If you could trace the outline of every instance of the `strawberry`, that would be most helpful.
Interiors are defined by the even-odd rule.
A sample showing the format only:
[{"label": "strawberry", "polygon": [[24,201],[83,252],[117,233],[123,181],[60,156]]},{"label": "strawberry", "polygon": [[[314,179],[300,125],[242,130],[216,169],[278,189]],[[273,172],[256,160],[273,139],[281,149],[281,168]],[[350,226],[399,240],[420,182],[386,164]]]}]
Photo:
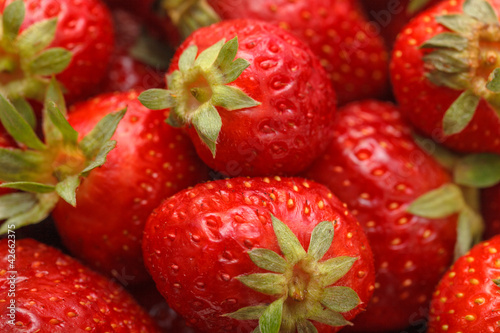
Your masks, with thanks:
[{"label": "strawberry", "polygon": [[223,21],[197,31],[181,45],[173,59],[168,74],[168,90],[150,90],[140,96],[141,103],[152,109],[171,108],[169,124],[186,128],[202,160],[212,168],[228,176],[277,174],[282,175],[292,175],[306,168],[326,148],[331,137],[330,131],[335,111],[335,94],[323,68],[307,46],[281,28],[264,22],[248,20]]},{"label": "strawberry", "polygon": [[482,211],[485,221],[486,228],[485,233],[485,239],[488,239],[496,235],[500,235],[500,184],[483,190],[482,189],[481,197]]},{"label": "strawberry", "polygon": [[236,178],[200,184],[191,189],[182,191],[166,200],[151,215],[146,225],[143,242],[143,251],[147,267],[160,291],[172,308],[186,318],[187,322],[203,332],[295,332],[296,327],[300,332],[336,332],[364,308],[373,290],[373,265],[370,248],[359,224],[336,197],[324,186],[299,178],[276,178]]},{"label": "strawberry", "polygon": [[468,253],[457,260],[444,276],[437,287],[431,303],[428,332],[497,332],[500,327],[500,311],[499,313],[500,301],[498,294],[500,290],[499,272],[500,266],[500,235],[477,245]]},{"label": "strawberry", "polygon": [[497,15],[500,1],[470,0],[449,0],[441,3],[422,13],[409,23],[396,41],[391,62],[391,78],[394,88],[395,97],[403,111],[415,127],[438,142],[458,152],[483,152],[500,153],[500,105],[498,105],[500,55],[495,47],[499,42],[500,24]]},{"label": "strawberry", "polygon": [[9,238],[0,241],[1,268],[0,273],[0,312],[3,319],[0,323],[0,331],[5,332],[81,332],[89,331],[102,332],[142,332],[147,333],[160,332],[147,314],[123,288],[89,269],[74,259],[51,247],[30,239],[15,240],[15,233],[9,233]]},{"label": "strawberry", "polygon": [[[465,206],[459,190],[450,184],[450,175],[413,142],[408,124],[404,122],[398,109],[393,104],[376,101],[364,101],[350,104],[340,109],[334,130],[334,139],[327,151],[306,173],[307,177],[324,184],[346,204],[364,228],[374,253],[376,273],[376,289],[366,312],[356,318],[354,327],[348,330],[359,332],[387,332],[405,329],[410,323],[421,324],[424,315],[418,310],[429,302],[434,288],[452,260],[456,238],[457,218],[455,213]],[[431,202],[431,207],[426,206],[424,202]],[[392,319],[387,320],[388,313]]]},{"label": "strawberry", "polygon": [[113,28],[109,11],[100,0],[18,0],[0,0],[0,11],[5,29],[0,38],[0,81],[3,93],[12,100],[21,97],[36,99],[42,101],[51,75],[55,74],[65,88],[67,98],[71,101],[89,96],[104,75],[113,49]]},{"label": "strawberry", "polygon": [[59,201],[52,214],[58,230],[65,245],[73,254],[101,272],[114,276],[125,284],[141,282],[149,278],[142,262],[141,235],[147,218],[153,209],[160,204],[163,199],[182,189],[208,179],[208,169],[199,161],[189,140],[179,129],[172,128],[164,122],[165,112],[159,111],[151,111],[142,106],[137,99],[138,92],[123,93],[100,95],[88,101],[74,105],[68,118],[69,123],[83,136],[104,116],[122,108],[127,108],[127,113],[113,137],[118,147],[108,155],[106,164],[90,173],[78,188],[74,206],[65,201]]},{"label": "strawberry", "polygon": [[223,20],[236,19],[252,19],[270,22],[288,30],[308,45],[321,62],[334,86],[340,105],[350,101],[367,98],[384,97],[388,94],[388,56],[382,39],[362,11],[358,0],[314,0],[304,1],[270,0],[236,1],[230,0],[198,0],[192,1],[166,0],[162,2],[173,22],[177,24],[185,38],[198,27]]}]

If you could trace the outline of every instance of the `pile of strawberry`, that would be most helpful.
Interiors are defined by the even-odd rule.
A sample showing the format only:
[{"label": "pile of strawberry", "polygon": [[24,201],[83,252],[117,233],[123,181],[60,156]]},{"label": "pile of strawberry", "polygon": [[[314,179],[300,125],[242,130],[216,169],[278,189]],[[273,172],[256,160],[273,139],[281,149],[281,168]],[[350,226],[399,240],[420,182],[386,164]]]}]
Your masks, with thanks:
[{"label": "pile of strawberry", "polygon": [[255,333],[374,332],[500,332],[500,0],[127,0],[0,0],[0,234],[0,332],[251,332]]}]

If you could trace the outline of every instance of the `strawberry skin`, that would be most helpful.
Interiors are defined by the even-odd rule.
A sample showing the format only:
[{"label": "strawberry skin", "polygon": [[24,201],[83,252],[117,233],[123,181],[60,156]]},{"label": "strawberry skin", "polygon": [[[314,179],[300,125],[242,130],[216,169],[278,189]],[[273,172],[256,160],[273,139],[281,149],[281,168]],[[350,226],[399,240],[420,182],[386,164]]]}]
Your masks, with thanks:
[{"label": "strawberry skin", "polygon": [[201,159],[212,168],[228,176],[294,175],[303,170],[325,150],[331,138],[331,128],[336,107],[335,93],[322,66],[306,45],[281,28],[264,22],[249,20],[231,20],[200,29],[190,36],[179,48],[173,58],[169,74],[178,69],[179,56],[190,46],[197,45],[199,53],[224,38],[228,41],[237,35],[239,44],[236,57],[247,60],[251,65],[230,85],[240,89],[261,105],[230,111],[221,107],[216,107],[223,124],[216,144],[217,150],[215,158],[193,126],[188,126],[187,130]]},{"label": "strawberry skin", "polygon": [[100,168],[93,170],[78,188],[76,198],[77,206],[73,207],[61,199],[52,214],[64,243],[73,254],[98,270],[108,275],[113,275],[124,284],[139,283],[149,278],[142,262],[141,245],[141,235],[147,218],[153,209],[160,204],[163,199],[182,189],[208,179],[208,169],[199,161],[189,140],[180,130],[172,128],[164,123],[165,111],[151,111],[143,107],[137,99],[137,92],[100,95],[86,102],[74,105],[67,121],[83,136],[105,115],[128,106],[127,113],[112,138],[117,141],[117,147],[108,155],[106,165]]},{"label": "strawberry skin", "polygon": [[[110,13],[106,6],[99,0],[24,0],[26,7],[26,15],[20,32],[37,22],[57,16],[58,20],[55,39],[49,47],[61,47],[73,52],[73,57],[71,63],[63,72],[57,75],[57,79],[61,82],[68,91],[66,96],[70,102],[88,97],[95,92],[96,86],[104,76],[113,50],[114,38],[112,21]],[[0,12],[3,12],[4,8],[14,0],[0,0]]]},{"label": "strawberry skin", "polygon": [[481,195],[481,208],[485,223],[486,228],[484,237],[487,239],[500,234],[500,184],[492,187],[482,190]]},{"label": "strawberry skin", "polygon": [[[2,261],[0,276],[0,312],[4,319],[0,323],[0,331],[5,332],[124,332],[147,333],[160,332],[147,314],[122,287],[89,269],[74,259],[51,247],[30,239],[15,240],[15,268],[16,274],[15,297],[9,296],[11,273],[9,269],[9,244],[14,244],[3,238],[0,242],[0,257]],[[8,322],[9,307],[11,299],[15,299],[16,313],[14,326]]]},{"label": "strawberry skin", "polygon": [[[216,181],[198,185],[191,189],[180,192],[168,199],[152,213],[145,228],[143,250],[146,264],[156,283],[158,289],[167,300],[170,306],[184,317],[188,323],[204,332],[251,332],[258,325],[255,320],[235,320],[221,315],[249,306],[270,303],[275,297],[253,291],[238,280],[242,274],[266,273],[250,260],[249,250],[268,249],[280,253],[271,222],[270,212],[285,223],[297,237],[301,245],[307,247],[313,229],[320,221],[335,221],[333,243],[323,259],[341,256],[358,257],[349,272],[335,284],[350,287],[358,293],[361,303],[351,311],[343,314],[348,321],[363,309],[373,290],[371,253],[362,230],[358,223],[339,201],[324,186],[299,178],[276,178],[237,178]],[[313,321],[319,332],[337,332],[341,327],[330,327]],[[300,315],[302,302],[296,300],[292,302]]]},{"label": "strawberry skin", "polygon": [[500,299],[498,295],[500,289],[498,280],[500,276],[500,236],[496,236],[488,241],[478,244],[466,255],[458,259],[445,275],[437,287],[431,305],[428,332],[430,333],[447,331],[452,332],[497,332],[500,328],[500,314],[498,310],[500,306]]},{"label": "strawberry skin", "polygon": [[[395,97],[402,110],[416,128],[436,141],[450,148],[460,152],[487,152],[500,153],[500,118],[492,107],[482,98],[471,121],[460,133],[446,136],[443,132],[443,116],[455,100],[461,95],[463,91],[433,84],[426,77],[427,70],[422,57],[431,51],[427,49],[420,49],[421,45],[432,37],[449,30],[436,21],[436,16],[455,13],[462,13],[463,0],[457,1],[445,1],[420,14],[406,26],[399,36],[394,47],[390,68]],[[494,9],[498,12],[500,1],[490,1]]]},{"label": "strawberry skin", "polygon": [[[367,310],[356,319],[352,332],[386,332],[406,328],[412,320],[420,320],[414,316],[430,300],[434,287],[452,260],[456,234],[456,216],[433,220],[413,215],[407,212],[408,205],[420,196],[449,182],[450,178],[442,168],[413,142],[409,128],[394,105],[377,101],[366,101],[349,104],[339,110],[335,130],[335,138],[325,154],[306,172],[308,177],[325,185],[346,204],[364,228],[374,253],[376,273],[376,289]],[[389,312],[392,320],[386,320]]]}]

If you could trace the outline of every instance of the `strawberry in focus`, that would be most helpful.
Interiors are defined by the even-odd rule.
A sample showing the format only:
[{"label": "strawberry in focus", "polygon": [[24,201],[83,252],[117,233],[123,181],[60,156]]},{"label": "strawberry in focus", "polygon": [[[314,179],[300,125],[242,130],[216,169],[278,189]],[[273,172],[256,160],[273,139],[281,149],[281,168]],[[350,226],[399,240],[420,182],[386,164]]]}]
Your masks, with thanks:
[{"label": "strawberry in focus", "polygon": [[143,247],[145,262],[159,290],[172,308],[183,316],[189,324],[204,332],[252,332],[258,325],[261,332],[298,331],[336,332],[364,309],[374,289],[372,256],[363,231],[355,219],[326,187],[300,178],[275,178],[236,178],[205,183],[180,192],[163,202],[150,216],[145,229]]}]

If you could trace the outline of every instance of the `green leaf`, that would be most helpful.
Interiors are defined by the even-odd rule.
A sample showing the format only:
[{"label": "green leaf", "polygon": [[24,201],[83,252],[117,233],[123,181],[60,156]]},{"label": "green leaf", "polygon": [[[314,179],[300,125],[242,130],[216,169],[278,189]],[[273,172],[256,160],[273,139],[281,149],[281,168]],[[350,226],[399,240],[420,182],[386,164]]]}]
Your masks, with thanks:
[{"label": "green leaf", "polygon": [[197,58],[195,62],[195,66],[198,66],[205,70],[208,70],[214,63],[218,57],[221,50],[224,44],[225,40],[223,39],[201,52]]},{"label": "green leaf", "polygon": [[67,115],[67,109],[66,104],[61,87],[57,80],[53,77],[48,85],[45,99],[46,103],[51,102],[55,103],[59,110],[63,115],[65,118]]},{"label": "green leaf", "polygon": [[463,51],[468,47],[469,41],[468,39],[456,33],[444,32],[433,37],[422,44],[420,48],[450,48],[459,51]]},{"label": "green leaf", "polygon": [[412,15],[416,13],[425,7],[430,1],[431,0],[410,0],[407,7],[407,13]]},{"label": "green leaf", "polygon": [[37,203],[36,195],[32,193],[20,192],[5,194],[0,196],[0,221],[9,218],[27,211],[33,207]]},{"label": "green leaf", "polygon": [[3,37],[12,42],[17,36],[20,28],[24,20],[25,16],[25,6],[23,0],[14,1],[6,7],[2,16]]},{"label": "green leaf", "polygon": [[172,96],[172,92],[168,90],[162,89],[158,89],[150,89],[140,94],[138,98],[141,103],[146,107],[152,110],[161,110],[173,107],[175,104],[175,100]]},{"label": "green leaf", "polygon": [[263,313],[259,320],[259,328],[262,333],[279,333],[281,325],[283,308],[284,298],[282,298],[277,300],[270,304],[268,308]]},{"label": "green leaf", "polygon": [[113,113],[106,115],[85,137],[81,140],[79,145],[83,152],[85,156],[89,159],[94,159],[98,154],[106,143],[106,142],[110,140],[116,130],[119,123],[126,113],[126,109]]},{"label": "green leaf", "polygon": [[460,213],[457,223],[457,238],[455,246],[455,260],[456,260],[466,254],[472,247],[476,243],[480,241],[484,228],[484,223],[480,215],[475,212],[467,206],[465,206]]},{"label": "green leaf", "polygon": [[332,222],[328,221],[325,221],[318,224],[314,229],[311,235],[310,244],[308,250],[308,254],[312,256],[316,261],[320,260],[327,252],[331,246],[334,236],[334,227]]},{"label": "green leaf", "polygon": [[478,24],[477,20],[466,15],[458,14],[450,14],[448,15],[441,15],[436,17],[436,21],[451,30],[458,33],[467,34],[471,32],[474,26]]},{"label": "green leaf", "polygon": [[54,191],[55,187],[51,185],[41,184],[43,183],[29,182],[25,182],[21,181],[19,182],[12,182],[4,183],[0,184],[0,188],[8,188],[15,189],[27,192],[36,193],[49,193]]},{"label": "green leaf", "polygon": [[80,176],[87,177],[90,172],[91,171],[105,164],[107,159],[108,154],[116,147],[116,141],[112,140],[107,142],[101,147],[95,158],[80,174]]},{"label": "green leaf", "polygon": [[340,313],[332,311],[327,309],[312,317],[310,319],[327,325],[335,327],[339,327],[348,325],[352,325],[352,323],[351,323],[344,318]]},{"label": "green leaf", "polygon": [[29,63],[28,68],[29,72],[35,75],[47,76],[52,75],[58,74],[65,70],[71,62],[72,56],[71,52],[63,48],[50,48],[37,56]]},{"label": "green leaf", "polygon": [[57,184],[55,188],[56,191],[61,198],[74,207],[76,207],[76,191],[80,183],[80,177],[77,175],[73,176],[69,176],[62,181]]},{"label": "green leaf", "polygon": [[17,141],[24,144],[30,148],[34,149],[43,150],[46,148],[29,124],[14,107],[1,93],[0,95],[0,120],[8,133]]},{"label": "green leaf", "polygon": [[489,2],[482,0],[466,0],[463,5],[463,9],[464,13],[468,15],[478,19],[482,23],[498,25],[498,18],[495,11]]},{"label": "green leaf", "polygon": [[351,311],[361,303],[361,301],[357,293],[352,289],[348,287],[335,286],[330,288],[324,289],[321,301],[322,304],[331,310],[337,312],[341,313]]},{"label": "green leaf", "polygon": [[315,326],[308,320],[304,319],[297,322],[297,333],[318,333],[318,332]]},{"label": "green leaf", "polygon": [[71,126],[57,106],[54,102],[46,102],[47,112],[49,117],[52,122],[62,135],[64,142],[74,145],[76,145],[78,140],[78,132]]},{"label": "green leaf", "polygon": [[304,249],[295,235],[284,223],[271,214],[274,231],[276,235],[281,251],[290,265],[294,265],[296,263],[306,255],[306,253]]},{"label": "green leaf", "polygon": [[500,279],[494,279],[492,280],[494,284],[498,287],[500,287]]},{"label": "green leaf", "polygon": [[491,77],[490,81],[486,84],[487,89],[495,93],[500,93],[500,68],[496,68],[492,73],[490,76]]},{"label": "green leaf", "polygon": [[338,257],[332,258],[324,262],[320,263],[319,268],[320,273],[321,285],[324,287],[330,286],[347,274],[352,267],[355,262],[358,258],[353,257],[342,256]]},{"label": "green leaf", "polygon": [[198,134],[200,138],[208,147],[212,153],[215,158],[216,152],[216,145],[219,134],[222,127],[222,121],[220,116],[218,112],[214,106],[209,103],[205,103],[200,106],[200,108],[194,113],[191,121]]},{"label": "green leaf", "polygon": [[53,18],[34,23],[21,33],[17,39],[17,45],[19,49],[21,56],[25,58],[30,58],[46,48],[51,44],[54,39],[57,25],[57,18]]},{"label": "green leaf", "polygon": [[31,106],[25,99],[20,98],[12,101],[12,103],[15,108],[24,119],[30,126],[31,128],[35,129],[36,127],[37,120],[34,112],[32,107]]},{"label": "green leaf", "polygon": [[460,160],[455,167],[454,172],[454,181],[458,184],[471,187],[482,188],[492,187],[500,182],[500,155],[484,153],[482,154],[476,154],[468,155]]},{"label": "green leaf", "polygon": [[461,190],[456,184],[446,184],[438,188],[424,194],[411,203],[407,210],[410,213],[417,216],[433,219],[444,218],[456,213],[460,212],[465,204]]},{"label": "green leaf", "polygon": [[193,45],[189,47],[181,54],[178,64],[180,72],[186,72],[193,67],[195,62],[198,51],[198,49],[196,45]]},{"label": "green leaf", "polygon": [[286,261],[280,256],[276,253],[270,250],[261,248],[257,248],[249,252],[250,259],[259,267],[266,270],[278,273],[284,273],[288,265]]},{"label": "green leaf", "polygon": [[51,211],[53,210],[59,199],[59,198],[55,192],[44,194],[37,194],[38,203],[34,205],[31,209],[22,213],[7,219],[4,223],[0,228],[0,234],[4,234],[8,232],[9,228],[7,226],[14,225],[16,229],[25,226],[41,222],[42,221],[49,216]]},{"label": "green leaf", "polygon": [[239,45],[237,36],[235,36],[235,37],[224,44],[219,53],[214,63],[216,65],[214,66],[222,67],[222,68],[231,64],[235,58],[238,50]]},{"label": "green leaf", "polygon": [[222,315],[238,320],[258,320],[267,308],[269,306],[263,305],[259,305],[257,306],[251,306],[240,309],[232,313]]},{"label": "green leaf", "polygon": [[0,148],[0,180],[9,182],[26,181],[35,181],[44,176],[42,166],[46,166],[47,162],[44,155],[42,153],[35,151],[25,151],[17,149]]},{"label": "green leaf", "polygon": [[[448,49],[439,49],[424,56],[423,60],[426,64],[430,64],[435,70],[429,74],[433,77],[434,81],[440,82],[442,81],[447,82],[450,80],[444,74],[459,74],[465,72],[469,69],[469,60],[462,57],[455,51]],[[437,85],[444,86],[450,86],[445,84],[441,83]],[[455,83],[456,86],[460,83]],[[452,88],[455,86],[451,86]]]},{"label": "green leaf", "polygon": [[480,97],[476,96],[471,91],[467,90],[462,93],[446,112],[443,119],[443,131],[445,135],[451,135],[459,133],[467,127],[473,117],[474,114],[480,101]]},{"label": "green leaf", "polygon": [[254,274],[238,276],[237,279],[245,285],[250,288],[261,293],[269,295],[283,295],[286,291],[286,280],[285,276],[281,274],[265,273],[257,273]]},{"label": "green leaf", "polygon": [[216,85],[212,87],[213,95],[211,100],[213,105],[222,107],[230,111],[253,107],[261,104],[247,95],[241,90],[235,87],[224,85]]},{"label": "green leaf", "polygon": [[242,58],[238,58],[231,64],[225,67],[220,67],[220,70],[222,74],[222,79],[220,83],[225,84],[231,83],[232,82],[236,80],[243,72],[246,69],[250,66],[250,63],[246,60]]}]

